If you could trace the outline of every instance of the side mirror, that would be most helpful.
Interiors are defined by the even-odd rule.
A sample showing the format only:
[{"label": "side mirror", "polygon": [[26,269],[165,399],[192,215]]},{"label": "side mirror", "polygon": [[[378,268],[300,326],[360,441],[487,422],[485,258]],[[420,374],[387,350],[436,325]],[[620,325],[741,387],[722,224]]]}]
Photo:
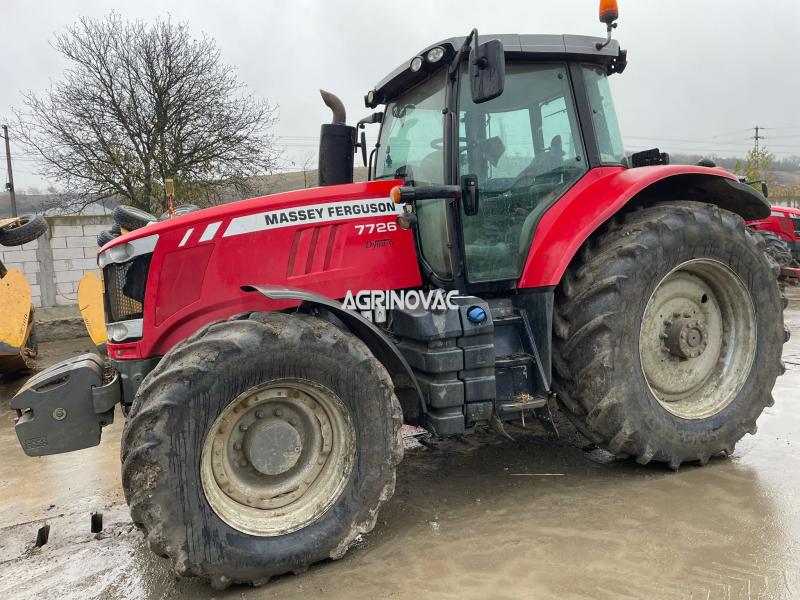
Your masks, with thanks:
[{"label": "side mirror", "polygon": [[361,150],[363,166],[367,167],[368,163],[365,132],[362,130],[360,133],[359,143],[357,145]]},{"label": "side mirror", "polygon": [[504,89],[505,67],[504,47],[500,40],[491,40],[471,48],[469,59],[469,72],[472,101],[477,104],[491,100],[501,95]]},{"label": "side mirror", "polygon": [[766,181],[762,181],[761,183],[761,187],[762,195],[766,198],[770,197],[769,196],[769,192],[768,185]]},{"label": "side mirror", "polygon": [[478,180],[476,175],[463,175],[461,178],[461,201],[463,206],[464,214],[468,216],[474,216],[478,214],[479,206],[479,199]]}]

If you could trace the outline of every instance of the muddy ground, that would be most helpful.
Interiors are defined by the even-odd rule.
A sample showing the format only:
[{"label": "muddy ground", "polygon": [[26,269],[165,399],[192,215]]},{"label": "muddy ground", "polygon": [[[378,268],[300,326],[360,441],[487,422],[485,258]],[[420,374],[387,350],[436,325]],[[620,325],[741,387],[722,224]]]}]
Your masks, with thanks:
[{"label": "muddy ground", "polygon": [[[318,565],[303,575],[283,577],[262,588],[234,587],[219,593],[194,580],[175,581],[163,560],[152,555],[131,523],[121,494],[118,453],[121,419],[105,430],[101,446],[73,454],[34,459],[25,457],[17,443],[7,402],[19,382],[0,385],[0,598],[251,598],[554,598],[800,598],[800,294],[796,294],[787,317],[794,334],[784,353],[788,369],[775,388],[776,403],[759,418],[757,436],[745,436],[730,458],[717,458],[705,467],[686,465],[677,474],[658,466],[641,467],[593,448],[565,429],[560,440],[535,425],[529,431],[513,430],[514,442],[487,435],[408,452],[399,470],[396,496],[383,508],[375,531],[339,561]],[[42,366],[90,348],[86,339],[41,344]],[[97,510],[104,514],[104,532],[90,534],[90,515]],[[49,543],[35,549],[37,529],[50,524]]]}]

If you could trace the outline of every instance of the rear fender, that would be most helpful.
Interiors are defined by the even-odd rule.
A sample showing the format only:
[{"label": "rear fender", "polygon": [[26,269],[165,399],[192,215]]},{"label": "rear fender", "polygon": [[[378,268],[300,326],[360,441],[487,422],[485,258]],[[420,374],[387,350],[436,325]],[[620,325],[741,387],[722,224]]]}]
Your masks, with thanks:
[{"label": "rear fender", "polygon": [[591,170],[547,211],[539,221],[519,284],[520,288],[554,286],[559,283],[566,269],[584,242],[612,217],[635,206],[645,206],[665,201],[688,200],[710,203],[740,215],[744,220],[763,219],[770,215],[770,206],[766,199],[752,187],[740,183],[735,176],[723,169],[680,165],[669,165],[627,169],[620,167],[603,167]]},{"label": "rear fender", "polygon": [[258,292],[273,301],[292,302],[300,302],[298,310],[305,312],[315,308],[324,310],[332,315],[352,333],[366,344],[375,357],[385,366],[397,387],[412,387],[419,402],[421,412],[425,414],[427,410],[422,393],[411,367],[392,341],[374,324],[359,314],[345,309],[339,302],[305,290],[283,287],[253,286],[242,286],[242,290],[249,292]]}]

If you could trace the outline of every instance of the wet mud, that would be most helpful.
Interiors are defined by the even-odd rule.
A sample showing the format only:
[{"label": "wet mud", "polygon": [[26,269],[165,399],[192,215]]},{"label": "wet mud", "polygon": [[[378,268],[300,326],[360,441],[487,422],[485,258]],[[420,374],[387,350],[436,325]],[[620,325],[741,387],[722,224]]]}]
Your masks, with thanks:
[{"label": "wet mud", "polygon": [[[25,457],[17,443],[7,402],[19,382],[0,383],[0,598],[144,598],[432,598],[722,598],[800,598],[800,293],[786,314],[794,337],[785,347],[786,375],[779,379],[774,393],[776,401],[759,419],[757,436],[745,436],[730,458],[714,458],[707,466],[683,465],[678,472],[616,459],[577,436],[566,423],[560,423],[560,439],[533,423],[529,429],[510,428],[514,442],[488,434],[440,443],[430,442],[408,451],[399,469],[395,496],[382,509],[375,529],[341,559],[316,565],[303,575],[282,577],[261,588],[233,587],[220,593],[195,580],[175,580],[165,560],[153,556],[130,521],[120,487],[119,445],[122,417],[105,430],[101,446],[76,453],[35,459]],[[88,339],[41,344],[42,366],[90,348]],[[47,523],[50,527],[48,543],[35,548],[36,532]],[[91,533],[91,514],[103,512],[103,531]]]}]

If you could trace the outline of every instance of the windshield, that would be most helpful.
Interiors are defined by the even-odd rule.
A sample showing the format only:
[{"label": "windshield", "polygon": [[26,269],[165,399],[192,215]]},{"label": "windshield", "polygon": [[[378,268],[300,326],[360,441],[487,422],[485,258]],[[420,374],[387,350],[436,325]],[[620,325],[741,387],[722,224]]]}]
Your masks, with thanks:
[{"label": "windshield", "polygon": [[405,168],[406,178],[412,179],[418,184],[443,184],[444,166],[442,138],[443,138],[443,119],[445,75],[446,69],[442,71],[388,104],[386,108],[376,162],[376,179],[393,178]]}]

